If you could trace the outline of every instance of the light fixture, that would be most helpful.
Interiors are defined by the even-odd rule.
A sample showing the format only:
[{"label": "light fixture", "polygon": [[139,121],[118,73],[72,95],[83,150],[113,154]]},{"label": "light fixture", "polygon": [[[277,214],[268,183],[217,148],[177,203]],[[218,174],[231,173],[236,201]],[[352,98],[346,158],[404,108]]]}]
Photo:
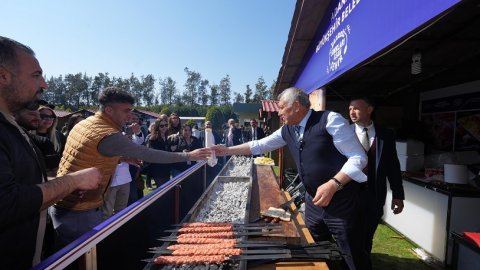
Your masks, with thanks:
[{"label": "light fixture", "polygon": [[417,75],[421,73],[422,71],[422,65],[421,60],[422,56],[420,52],[417,50],[416,49],[413,55],[412,54],[411,72],[412,75]]}]

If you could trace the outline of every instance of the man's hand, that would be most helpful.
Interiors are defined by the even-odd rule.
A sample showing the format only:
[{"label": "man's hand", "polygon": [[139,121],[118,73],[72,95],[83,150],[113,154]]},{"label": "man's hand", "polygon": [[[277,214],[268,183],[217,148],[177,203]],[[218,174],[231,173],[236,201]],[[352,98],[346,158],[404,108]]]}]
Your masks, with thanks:
[{"label": "man's hand", "polygon": [[101,181],[101,179],[102,175],[101,175],[99,170],[98,169],[93,167],[94,168],[89,168],[80,170],[69,174],[68,175],[74,179],[76,184],[76,189],[81,190],[91,190],[96,189],[98,188]]},{"label": "man's hand", "polygon": [[216,156],[223,156],[228,155],[227,150],[228,152],[228,147],[226,145],[222,144],[218,144],[218,145],[211,146],[210,149],[214,150]]},{"label": "man's hand", "polygon": [[132,123],[132,124],[128,126],[132,130],[133,134],[139,134],[141,131],[140,125],[137,123]]},{"label": "man's hand", "polygon": [[213,151],[209,148],[200,148],[202,149],[197,149],[190,152],[188,152],[189,156],[189,160],[193,161],[200,160],[206,160],[211,156],[212,152]]},{"label": "man's hand", "polygon": [[404,207],[404,204],[403,200],[399,199],[393,199],[392,197],[391,209],[391,211],[392,209],[394,214],[398,214],[402,212]]},{"label": "man's hand", "polygon": [[329,181],[325,183],[318,187],[315,196],[312,200],[312,201],[315,205],[320,207],[324,207],[328,206],[333,196],[337,190],[337,186],[335,182],[333,180],[329,180]]}]

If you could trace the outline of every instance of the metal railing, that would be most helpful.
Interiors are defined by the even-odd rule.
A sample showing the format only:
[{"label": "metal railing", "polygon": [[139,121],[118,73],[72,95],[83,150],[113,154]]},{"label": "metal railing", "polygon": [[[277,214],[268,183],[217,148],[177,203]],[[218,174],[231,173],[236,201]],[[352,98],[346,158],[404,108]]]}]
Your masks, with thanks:
[{"label": "metal railing", "polygon": [[[206,161],[201,161],[191,167],[142,198],[100,224],[48,258],[37,265],[32,269],[64,269],[81,257],[80,269],[141,269],[145,263],[139,261],[149,256],[146,252],[148,248],[155,244],[156,238],[160,237],[164,230],[173,223],[171,219],[162,217],[168,212],[168,217],[174,211],[182,216],[186,214],[190,208],[201,195],[206,188]],[[187,205],[182,205],[183,201]]]}]

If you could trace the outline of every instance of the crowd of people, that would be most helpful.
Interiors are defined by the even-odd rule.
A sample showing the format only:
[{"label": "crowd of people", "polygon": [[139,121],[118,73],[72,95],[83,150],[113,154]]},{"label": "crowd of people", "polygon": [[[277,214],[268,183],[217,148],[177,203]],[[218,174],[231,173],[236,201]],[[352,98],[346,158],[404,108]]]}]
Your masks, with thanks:
[{"label": "crowd of people", "polygon": [[[249,127],[239,127],[234,119],[229,119],[224,130],[213,131],[214,145],[205,149],[205,130],[182,123],[178,114],[162,115],[146,130],[132,111],[134,99],[129,93],[118,87],[106,87],[99,96],[100,109],[92,116],[73,115],[61,133],[56,129],[58,121],[52,106],[41,102],[40,96],[47,88],[40,65],[32,49],[14,40],[0,36],[0,163],[0,259],[5,269],[29,269],[50,253],[66,245],[142,196],[144,183],[140,175],[145,174],[147,188],[159,187],[171,178],[192,166],[195,161],[208,159],[214,151],[217,156],[244,155],[259,155],[287,145],[297,166],[300,178],[305,186],[306,224],[315,241],[331,240],[336,241],[344,256],[343,269],[371,269],[370,255],[373,236],[383,213],[388,180],[392,193],[391,209],[395,215],[402,212],[404,195],[398,160],[396,154],[393,132],[373,124],[372,115],[376,105],[366,97],[353,98],[349,107],[350,124],[340,114],[329,111],[312,111],[307,93],[295,87],[284,90],[279,96],[279,115],[285,124],[276,131],[258,127],[257,119],[251,119]],[[205,128],[212,128],[212,121],[205,121]],[[213,176],[216,169],[206,167],[211,172]],[[54,236],[54,245],[47,240]]]}]

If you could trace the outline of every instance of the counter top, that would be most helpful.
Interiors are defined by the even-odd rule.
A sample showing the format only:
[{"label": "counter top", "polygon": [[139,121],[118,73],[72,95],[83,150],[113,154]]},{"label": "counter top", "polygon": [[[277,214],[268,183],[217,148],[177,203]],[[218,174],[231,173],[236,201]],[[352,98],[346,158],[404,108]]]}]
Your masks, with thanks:
[{"label": "counter top", "polygon": [[[250,213],[250,217],[254,217],[258,216],[259,211],[267,208],[273,205],[279,205],[286,202],[290,199],[288,192],[281,191],[271,166],[257,166],[255,164],[253,181]],[[284,222],[285,233],[282,237],[287,243],[294,244],[303,244],[314,243],[313,238],[306,227],[302,216],[295,207],[295,204],[291,203],[290,207],[292,214],[292,220],[289,222]],[[320,261],[288,261],[284,262],[267,263],[247,268],[250,270],[328,270],[329,268],[326,262]],[[272,240],[272,236],[264,240]]]},{"label": "counter top", "polygon": [[409,182],[426,188],[449,196],[458,197],[480,197],[480,190],[475,187],[470,185],[454,184],[448,184],[440,181],[434,180],[429,180],[423,177],[418,177],[411,175],[407,174],[403,176],[403,180],[407,181]]}]

